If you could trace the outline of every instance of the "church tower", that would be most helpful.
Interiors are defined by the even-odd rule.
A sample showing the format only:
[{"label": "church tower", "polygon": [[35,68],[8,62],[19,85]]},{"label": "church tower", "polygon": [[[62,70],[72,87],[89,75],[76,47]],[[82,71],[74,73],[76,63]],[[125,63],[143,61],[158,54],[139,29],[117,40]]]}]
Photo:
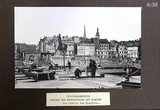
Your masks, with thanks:
[{"label": "church tower", "polygon": [[84,33],[83,37],[86,38],[86,29],[84,24]]},{"label": "church tower", "polygon": [[97,31],[94,39],[95,51],[95,55],[97,58],[97,51],[100,47],[100,42],[99,44],[100,36],[100,35],[98,27],[97,26]]},{"label": "church tower", "polygon": [[99,30],[97,26],[96,38],[99,38],[100,36]]}]

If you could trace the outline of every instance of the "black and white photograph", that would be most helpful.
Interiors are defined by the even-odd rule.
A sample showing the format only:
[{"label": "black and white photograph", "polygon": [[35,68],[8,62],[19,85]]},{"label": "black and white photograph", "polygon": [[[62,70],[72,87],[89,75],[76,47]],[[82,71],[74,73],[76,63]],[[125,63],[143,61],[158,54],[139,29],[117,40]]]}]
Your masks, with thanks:
[{"label": "black and white photograph", "polygon": [[137,89],[141,88],[141,21],[142,7],[14,7],[14,43],[15,75],[15,89],[29,88],[52,89]]}]

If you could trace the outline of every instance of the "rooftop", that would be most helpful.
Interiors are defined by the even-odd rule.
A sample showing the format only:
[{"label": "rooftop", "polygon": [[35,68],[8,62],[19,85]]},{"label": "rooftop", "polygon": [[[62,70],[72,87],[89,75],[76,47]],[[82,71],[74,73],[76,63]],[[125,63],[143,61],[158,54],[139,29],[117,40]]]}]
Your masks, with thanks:
[{"label": "rooftop", "polygon": [[100,39],[99,42],[101,44],[108,44],[109,43],[107,39]]},{"label": "rooftop", "polygon": [[91,40],[92,39],[83,39],[79,42],[82,43],[86,43],[93,44]]}]

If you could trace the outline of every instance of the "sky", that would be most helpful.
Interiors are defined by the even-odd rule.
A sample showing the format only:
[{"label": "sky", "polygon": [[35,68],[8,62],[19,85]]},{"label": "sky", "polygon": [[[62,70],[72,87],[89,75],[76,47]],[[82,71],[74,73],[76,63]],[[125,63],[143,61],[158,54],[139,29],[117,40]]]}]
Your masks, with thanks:
[{"label": "sky", "polygon": [[14,22],[15,42],[17,43],[38,44],[39,40],[45,36],[51,37],[60,33],[63,36],[78,36],[82,37],[84,33],[84,24],[86,28],[86,35],[88,38],[95,37],[97,29],[97,27],[99,28],[100,38],[105,39],[112,40],[123,41],[139,39],[141,36],[141,7],[14,7]]}]

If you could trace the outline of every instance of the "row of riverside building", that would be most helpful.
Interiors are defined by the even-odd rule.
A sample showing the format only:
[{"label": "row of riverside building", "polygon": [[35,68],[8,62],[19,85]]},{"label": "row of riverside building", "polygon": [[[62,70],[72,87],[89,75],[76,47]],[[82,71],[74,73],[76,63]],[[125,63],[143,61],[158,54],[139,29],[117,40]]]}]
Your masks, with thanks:
[{"label": "row of riverside building", "polygon": [[[73,56],[78,58],[82,58],[95,57],[105,59],[111,59],[118,58],[120,59],[129,58],[133,60],[137,60],[135,59],[141,60],[141,39],[138,39],[130,41],[121,41],[111,40],[110,42],[106,39],[100,39],[100,34],[98,29],[97,27],[97,31],[95,37],[91,38],[87,38],[86,35],[85,30],[85,26],[84,29],[84,33],[83,37],[74,36],[70,37],[66,36],[61,36],[62,43],[67,44],[67,50],[66,55],[69,56]],[[55,53],[58,43],[58,38],[55,34],[54,36],[50,37],[45,36],[39,40],[38,45],[32,45],[16,43],[15,46],[15,53],[19,53],[22,55],[29,53]]]}]

